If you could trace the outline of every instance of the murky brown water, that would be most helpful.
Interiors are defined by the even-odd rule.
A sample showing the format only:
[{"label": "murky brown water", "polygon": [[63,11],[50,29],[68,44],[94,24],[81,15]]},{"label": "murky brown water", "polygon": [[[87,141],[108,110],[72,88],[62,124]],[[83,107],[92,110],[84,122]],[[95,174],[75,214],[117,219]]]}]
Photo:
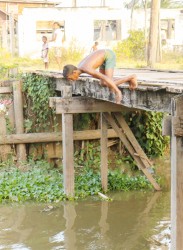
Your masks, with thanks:
[{"label": "murky brown water", "polygon": [[[162,234],[170,225],[170,192],[154,192],[148,193],[136,192],[120,193],[111,193],[107,195],[114,199],[111,202],[101,201],[99,197],[91,198],[84,201],[72,202],[64,202],[60,204],[54,204],[47,205],[43,204],[5,205],[0,205],[0,249],[37,250],[56,250],[60,249],[73,250],[96,250],[100,249],[115,250],[129,250],[170,249],[166,244],[166,233]],[[162,239],[163,245],[159,244],[156,236],[163,234]]]}]

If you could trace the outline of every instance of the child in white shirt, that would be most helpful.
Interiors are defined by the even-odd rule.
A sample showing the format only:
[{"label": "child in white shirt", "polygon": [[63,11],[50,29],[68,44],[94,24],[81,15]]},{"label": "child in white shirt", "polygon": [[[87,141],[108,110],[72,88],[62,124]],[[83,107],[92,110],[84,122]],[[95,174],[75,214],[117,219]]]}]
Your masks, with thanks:
[{"label": "child in white shirt", "polygon": [[47,38],[48,37],[44,36],[42,38],[43,43],[42,46],[41,56],[43,60],[45,67],[45,69],[48,69],[49,59],[48,55],[49,49],[48,45]]}]

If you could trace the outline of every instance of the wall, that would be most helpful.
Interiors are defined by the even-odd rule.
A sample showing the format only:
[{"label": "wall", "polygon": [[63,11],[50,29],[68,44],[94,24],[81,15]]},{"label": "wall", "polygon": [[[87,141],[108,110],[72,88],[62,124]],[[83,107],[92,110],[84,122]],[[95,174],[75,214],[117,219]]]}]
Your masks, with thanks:
[{"label": "wall", "polygon": [[[130,10],[126,10],[122,8],[95,7],[69,8],[57,7],[59,8],[25,8],[19,18],[19,55],[22,56],[29,56],[33,58],[39,58],[42,44],[41,38],[42,34],[38,36],[36,33],[36,21],[50,21],[50,23],[56,21],[63,22],[65,27],[65,35],[66,41],[64,45],[66,48],[73,40],[77,41],[77,45],[85,49],[87,55],[93,43],[94,37],[94,20],[117,20],[121,23],[120,28],[120,36],[118,36],[119,41],[128,37],[130,28],[135,29],[144,29],[145,23],[145,14],[143,10],[135,10],[131,21],[131,14]],[[162,20],[166,23],[168,19],[173,20],[174,29],[171,38],[166,38],[167,48],[173,49],[173,46],[183,46],[183,33],[179,31],[183,30],[183,13],[178,9],[161,9],[160,16]],[[115,40],[111,42],[103,41],[98,40],[101,47],[112,47],[112,44],[116,42]],[[149,30],[150,16],[150,8],[147,12],[147,27]],[[51,37],[52,27],[50,25],[50,33],[47,35]],[[162,30],[164,36],[167,31]]]},{"label": "wall", "polygon": [[121,9],[115,10],[117,9],[110,10],[104,7],[104,8],[56,8],[30,8],[24,9],[23,13],[19,17],[18,21],[19,37],[19,56],[30,56],[34,58],[40,57],[40,54],[42,43],[41,39],[37,37],[36,32],[36,22],[41,20],[48,21],[55,21],[64,22],[65,26],[65,36],[66,40],[65,44],[66,48],[73,40],[77,40],[78,45],[86,49],[88,52],[93,44],[94,30],[94,20],[121,20],[122,16],[122,12]]}]

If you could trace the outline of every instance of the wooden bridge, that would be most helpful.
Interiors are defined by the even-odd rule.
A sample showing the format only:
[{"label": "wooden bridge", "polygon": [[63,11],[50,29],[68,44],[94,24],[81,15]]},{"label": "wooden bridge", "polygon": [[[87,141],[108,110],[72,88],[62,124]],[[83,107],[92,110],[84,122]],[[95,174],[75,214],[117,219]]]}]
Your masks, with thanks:
[{"label": "wooden bridge", "polygon": [[[172,234],[171,241],[171,250],[183,250],[183,228],[182,230],[183,221],[183,151],[183,71],[161,71],[142,69],[143,70],[131,69],[117,69],[115,78],[136,73],[138,81],[138,88],[131,92],[128,87],[128,83],[119,86],[123,96],[120,106],[115,103],[115,95],[106,88],[99,85],[99,81],[87,75],[83,75],[75,82],[71,83],[63,78],[61,73],[53,72],[43,73],[56,80],[56,90],[61,93],[61,97],[56,97],[50,98],[50,106],[55,108],[57,114],[62,114],[63,159],[64,171],[64,186],[66,195],[72,195],[74,191],[73,133],[73,114],[78,113],[101,112],[101,176],[103,189],[107,190],[107,122],[113,128],[132,156],[135,160],[138,166],[148,178],[156,190],[160,190],[160,188],[148,170],[151,165],[151,163],[138,143],[123,117],[122,112],[128,110],[137,109],[149,111],[163,112],[167,114],[163,124],[163,134],[171,136],[171,230]],[[44,74],[41,72],[36,72],[36,74]]]}]

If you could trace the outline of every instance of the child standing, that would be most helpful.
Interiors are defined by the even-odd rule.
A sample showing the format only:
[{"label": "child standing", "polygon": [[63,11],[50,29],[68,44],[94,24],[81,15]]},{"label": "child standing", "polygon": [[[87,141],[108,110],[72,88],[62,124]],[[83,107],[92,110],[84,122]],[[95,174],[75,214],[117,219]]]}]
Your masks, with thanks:
[{"label": "child standing", "polygon": [[96,40],[90,51],[91,52],[93,52],[98,49],[98,42]]},{"label": "child standing", "polygon": [[45,64],[45,69],[48,69],[49,58],[48,55],[49,47],[48,46],[47,37],[46,36],[42,36],[42,40],[43,42],[42,46],[41,57],[43,58],[44,66]]}]

